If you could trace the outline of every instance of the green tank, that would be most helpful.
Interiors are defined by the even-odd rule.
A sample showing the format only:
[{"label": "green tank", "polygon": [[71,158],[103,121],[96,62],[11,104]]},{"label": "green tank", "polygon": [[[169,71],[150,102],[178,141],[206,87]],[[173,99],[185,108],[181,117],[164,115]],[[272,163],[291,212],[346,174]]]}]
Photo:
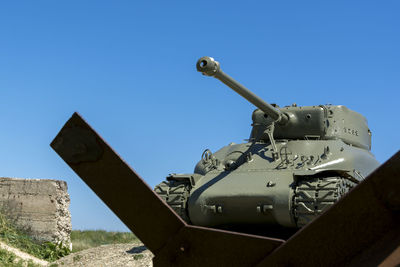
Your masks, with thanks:
[{"label": "green tank", "polygon": [[289,228],[295,231],[305,225],[334,204],[340,198],[372,172],[379,164],[371,153],[371,132],[368,127],[366,119],[360,114],[341,105],[290,106],[280,107],[267,103],[222,71],[218,62],[209,57],[201,57],[197,63],[197,70],[207,76],[214,76],[257,107],[252,116],[252,128],[248,142],[239,144],[232,143],[215,152],[206,149],[194,169],[194,173],[186,174],[170,174],[165,181],[155,187],[155,191],[186,222],[194,225],[276,236],[282,236],[280,229],[287,233]]}]

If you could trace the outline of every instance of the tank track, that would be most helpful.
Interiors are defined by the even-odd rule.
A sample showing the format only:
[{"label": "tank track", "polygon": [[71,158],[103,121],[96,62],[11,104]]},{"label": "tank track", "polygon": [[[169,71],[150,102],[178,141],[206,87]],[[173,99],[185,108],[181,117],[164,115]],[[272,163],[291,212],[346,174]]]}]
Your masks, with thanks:
[{"label": "tank track", "polygon": [[189,182],[183,181],[176,181],[173,180],[169,181],[165,181],[156,186],[154,190],[182,219],[186,222],[190,224],[190,220],[188,215],[187,206],[187,201],[191,187]]},{"label": "tank track", "polygon": [[320,177],[318,178],[297,180],[297,184],[294,190],[293,203],[292,209],[295,220],[298,228],[302,227],[308,223],[335,203],[340,198],[347,193],[350,189],[357,184],[343,177]]}]

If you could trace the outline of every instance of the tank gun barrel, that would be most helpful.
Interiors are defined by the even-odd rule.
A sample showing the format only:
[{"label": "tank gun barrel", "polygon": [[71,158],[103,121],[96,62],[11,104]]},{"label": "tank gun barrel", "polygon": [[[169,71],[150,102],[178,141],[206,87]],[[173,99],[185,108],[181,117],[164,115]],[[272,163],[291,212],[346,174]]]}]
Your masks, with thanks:
[{"label": "tank gun barrel", "polygon": [[218,79],[236,92],[265,113],[269,116],[276,122],[283,124],[287,123],[289,117],[282,112],[263,100],[245,87],[241,84],[228,75],[221,70],[219,62],[210,57],[201,57],[197,62],[196,67],[199,72],[203,73],[203,75],[212,76]]}]

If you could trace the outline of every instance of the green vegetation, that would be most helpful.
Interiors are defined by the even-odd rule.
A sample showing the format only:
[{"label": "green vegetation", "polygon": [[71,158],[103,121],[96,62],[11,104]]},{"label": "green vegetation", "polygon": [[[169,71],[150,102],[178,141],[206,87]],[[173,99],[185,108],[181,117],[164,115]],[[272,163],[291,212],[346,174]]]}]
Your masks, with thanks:
[{"label": "green vegetation", "polygon": [[66,247],[61,244],[56,244],[49,242],[40,242],[33,239],[22,231],[18,229],[9,222],[1,212],[0,214],[0,240],[9,245],[13,247],[17,248],[38,258],[43,259],[49,261],[53,261],[58,259],[69,254],[70,250]]},{"label": "green vegetation", "polygon": [[82,256],[80,255],[75,255],[73,258],[73,262],[76,262],[81,260]]},{"label": "green vegetation", "polygon": [[[49,261],[54,261],[71,253],[69,249],[61,244],[56,244],[49,242],[40,242],[31,238],[21,230],[14,227],[0,211],[0,241],[36,257],[42,259]],[[71,234],[71,239],[73,246],[73,252],[77,252],[82,250],[107,244],[117,244],[128,243],[138,241],[137,237],[131,233],[117,232],[109,232],[102,230],[89,230],[85,231],[75,230]],[[31,267],[38,266],[30,262],[25,263],[22,260],[18,261],[15,255],[5,250],[0,250],[0,266],[27,266]],[[80,261],[80,256],[76,254],[74,261]]]},{"label": "green vegetation", "polygon": [[9,267],[21,267],[25,266],[32,267],[39,267],[41,266],[33,263],[31,262],[33,261],[25,261],[21,259],[17,259],[17,258],[13,253],[9,252],[6,250],[0,249],[0,266]]},{"label": "green vegetation", "polygon": [[139,260],[143,258],[145,256],[142,254],[136,254],[134,255],[133,256],[134,260]]},{"label": "green vegetation", "polygon": [[87,231],[74,230],[71,234],[71,239],[73,246],[73,252],[75,252],[94,247],[107,244],[118,244],[134,242],[138,240],[134,234],[127,232],[109,232],[102,230],[85,230]]}]

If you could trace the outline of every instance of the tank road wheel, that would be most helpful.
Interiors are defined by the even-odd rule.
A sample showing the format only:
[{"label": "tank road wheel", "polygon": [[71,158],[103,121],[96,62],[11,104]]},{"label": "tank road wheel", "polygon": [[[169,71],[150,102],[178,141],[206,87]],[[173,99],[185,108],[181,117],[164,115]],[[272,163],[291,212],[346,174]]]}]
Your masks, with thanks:
[{"label": "tank road wheel", "polygon": [[189,182],[181,181],[176,181],[173,180],[169,181],[165,181],[156,186],[154,190],[182,219],[186,222],[190,224],[190,220],[188,216],[187,205],[187,201],[191,187]]},{"label": "tank road wheel", "polygon": [[294,190],[293,205],[293,214],[298,228],[302,227],[308,223],[330,207],[344,195],[353,187],[357,184],[345,178],[339,177],[323,177],[325,178],[302,179],[298,181]]}]

